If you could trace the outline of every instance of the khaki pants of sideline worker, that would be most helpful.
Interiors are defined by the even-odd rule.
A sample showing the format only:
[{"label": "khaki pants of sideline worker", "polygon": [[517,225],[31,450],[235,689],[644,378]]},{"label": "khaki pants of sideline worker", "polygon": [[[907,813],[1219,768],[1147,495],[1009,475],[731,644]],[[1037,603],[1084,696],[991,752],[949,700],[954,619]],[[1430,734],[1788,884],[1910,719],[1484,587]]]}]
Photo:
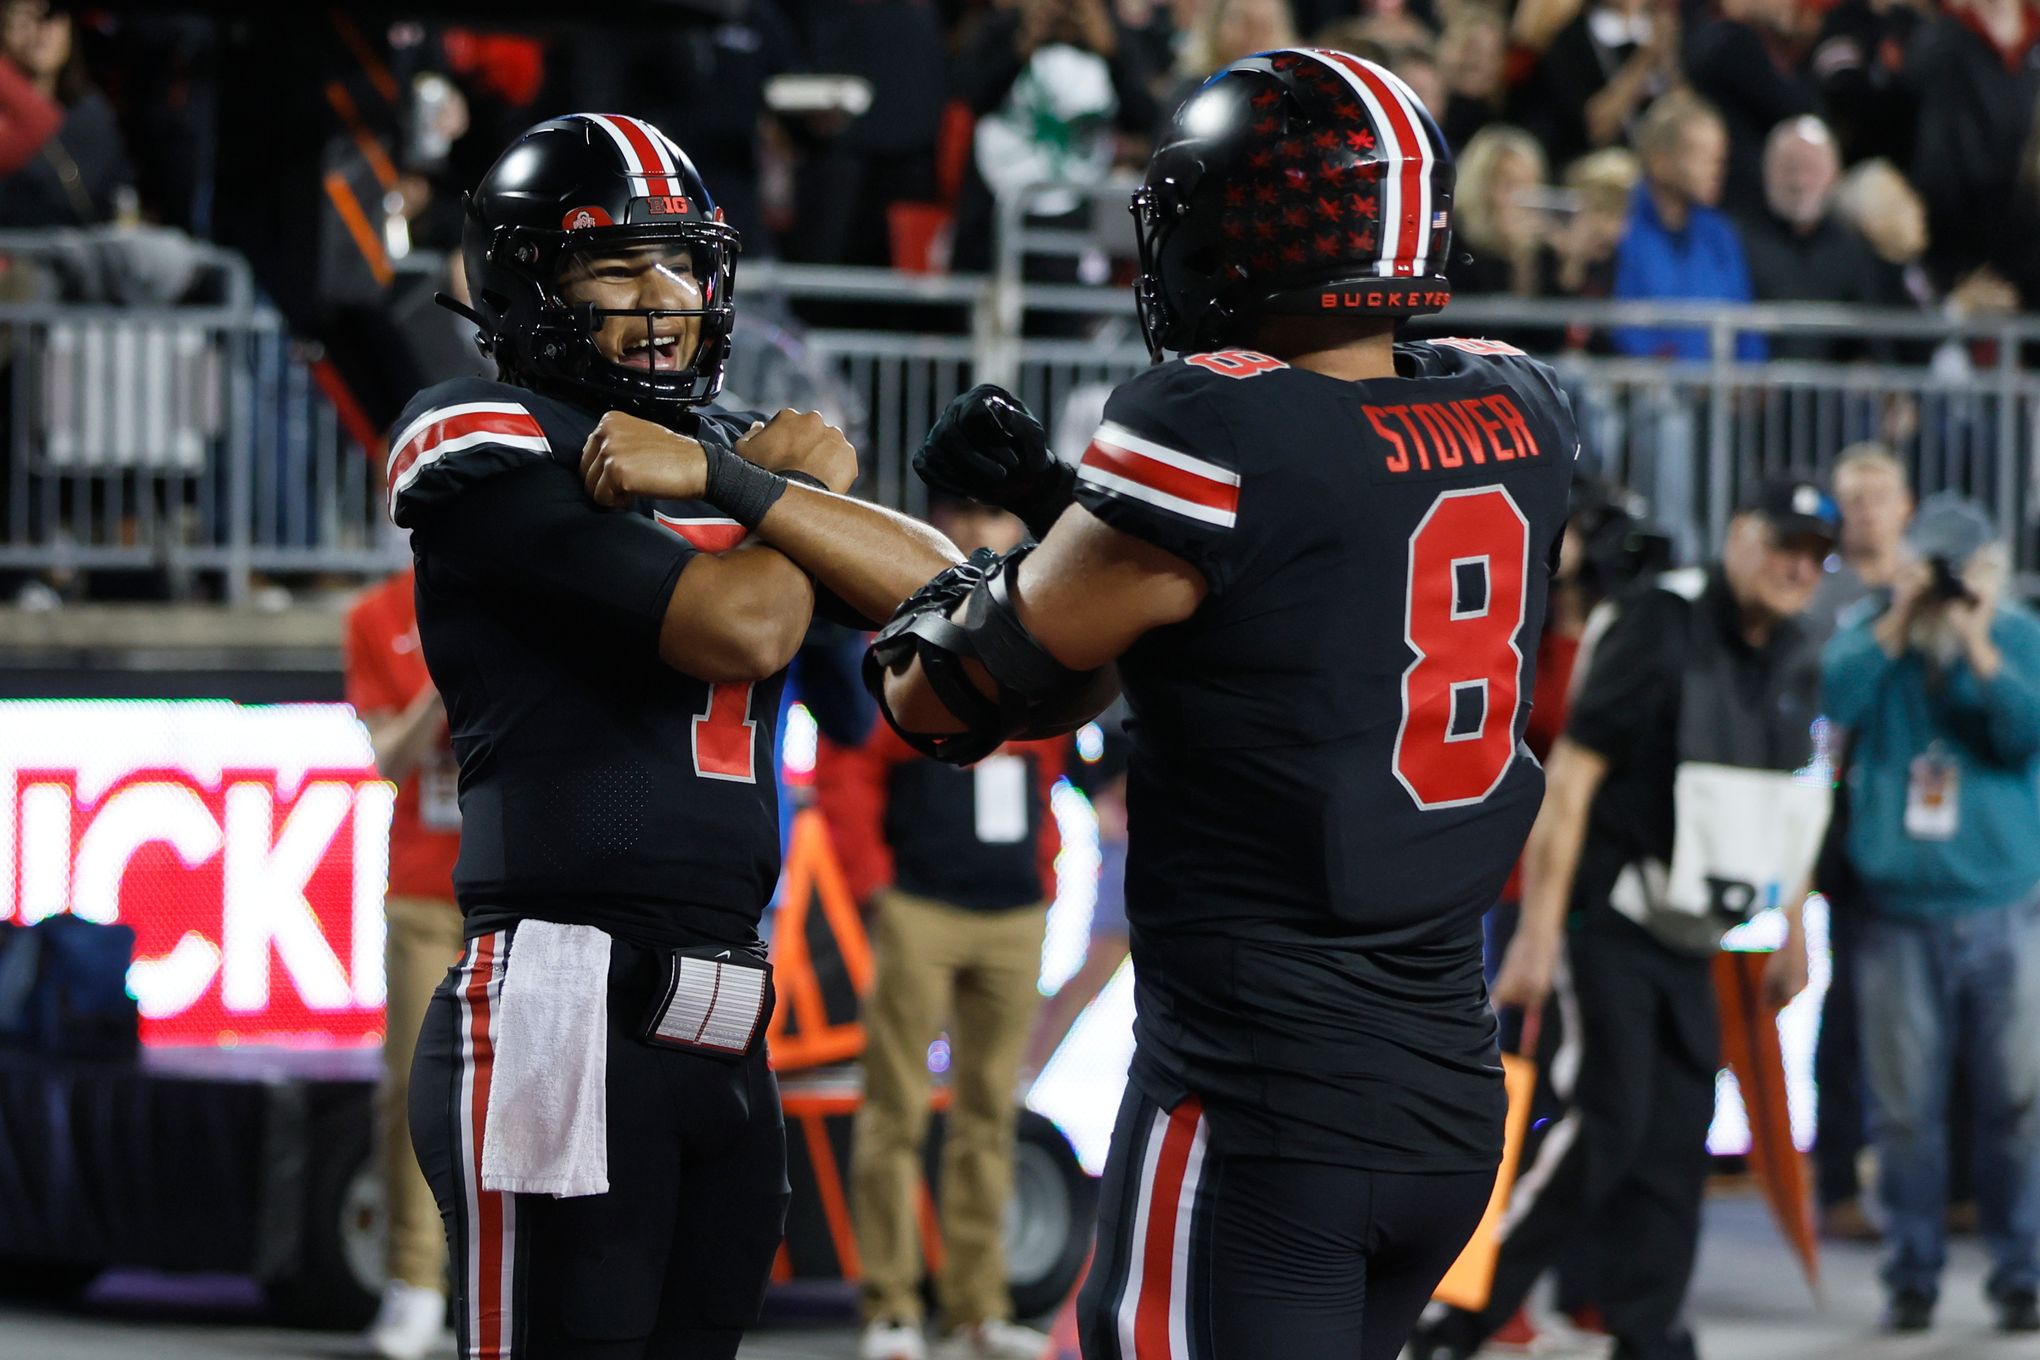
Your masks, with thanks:
[{"label": "khaki pants of sideline worker", "polygon": [[463,951],[463,918],[455,903],[434,899],[392,896],[386,899],[386,1031],[384,1045],[384,1078],[378,1097],[389,1227],[388,1266],[392,1279],[409,1285],[443,1291],[446,1286],[446,1235],[436,1202],[417,1163],[408,1126],[408,1087],[417,1039],[432,994]]},{"label": "khaki pants of sideline worker", "polygon": [[1019,1064],[1041,999],[1037,987],[1047,905],[997,912],[971,911],[891,890],[879,896],[875,924],[875,978],[865,1005],[864,1098],[855,1126],[852,1160],[852,1213],[863,1274],[863,1317],[917,1322],[923,1313],[918,1283],[924,1269],[917,1200],[930,1107],[929,1046],[946,1028],[951,1042],[950,1091],[939,1193],[942,1260],[935,1292],[947,1329],[1010,1317],[1002,1239],[1003,1215],[1012,1186]]}]

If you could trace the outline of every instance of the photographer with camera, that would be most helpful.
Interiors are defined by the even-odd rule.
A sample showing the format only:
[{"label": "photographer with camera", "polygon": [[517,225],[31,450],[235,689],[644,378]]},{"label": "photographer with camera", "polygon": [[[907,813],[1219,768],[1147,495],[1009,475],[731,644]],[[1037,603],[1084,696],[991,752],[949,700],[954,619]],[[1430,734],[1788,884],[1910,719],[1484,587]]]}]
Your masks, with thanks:
[{"label": "photographer with camera", "polygon": [[1989,520],[1970,503],[1945,494],[1926,501],[1909,529],[1889,608],[1836,636],[1823,658],[1826,711],[1851,740],[1849,860],[1865,888],[1857,966],[1863,1054],[1889,1252],[1883,1272],[1891,1330],[1918,1331],[1930,1324],[1945,1254],[1949,1074],[1960,1064],[1971,1074],[1977,1201],[1993,1267],[1987,1288],[2002,1331],[2040,1332],[2040,863],[2040,619],[2001,598],[2008,562]]}]

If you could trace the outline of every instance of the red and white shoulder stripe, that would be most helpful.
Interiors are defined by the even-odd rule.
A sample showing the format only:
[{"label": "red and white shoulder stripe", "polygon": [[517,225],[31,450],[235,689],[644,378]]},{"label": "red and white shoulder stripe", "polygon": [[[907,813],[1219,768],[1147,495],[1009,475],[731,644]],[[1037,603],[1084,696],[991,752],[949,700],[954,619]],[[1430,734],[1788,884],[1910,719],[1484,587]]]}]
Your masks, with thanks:
[{"label": "red and white shoulder stripe", "polygon": [[520,402],[465,402],[435,408],[413,420],[392,440],[386,472],[387,494],[392,511],[401,492],[411,485],[426,468],[448,456],[478,445],[492,444],[548,456],[551,449],[539,421]]},{"label": "red and white shoulder stripe", "polygon": [[614,143],[622,155],[627,174],[637,181],[636,196],[667,196],[685,193],[685,187],[678,170],[679,151],[658,129],[639,119],[622,115],[583,113],[575,116],[591,124]]},{"label": "red and white shoulder stripe", "polygon": [[1078,480],[1102,489],[1199,522],[1230,530],[1237,520],[1240,482],[1239,473],[1134,433],[1116,422],[1104,421],[1082,458]]}]

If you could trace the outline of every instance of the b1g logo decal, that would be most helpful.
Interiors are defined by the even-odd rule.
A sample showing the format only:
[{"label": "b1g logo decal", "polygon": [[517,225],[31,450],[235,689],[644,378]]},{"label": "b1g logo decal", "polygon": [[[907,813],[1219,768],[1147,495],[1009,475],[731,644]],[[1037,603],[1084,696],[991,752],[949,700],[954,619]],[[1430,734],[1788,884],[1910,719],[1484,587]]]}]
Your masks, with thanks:
[{"label": "b1g logo decal", "polygon": [[653,216],[685,216],[691,212],[691,203],[685,196],[654,196],[644,200],[647,206],[647,211]]},{"label": "b1g logo decal", "polygon": [[1402,678],[1403,710],[1395,744],[1394,773],[1420,808],[1431,810],[1479,804],[1497,788],[1516,754],[1514,723],[1520,697],[1523,657],[1516,640],[1525,620],[1530,527],[1506,488],[1490,486],[1445,491],[1434,501],[1409,540],[1405,640],[1416,657]]},{"label": "b1g logo decal", "polygon": [[599,206],[589,205],[572,209],[562,217],[562,230],[582,230],[613,225],[613,219]]}]

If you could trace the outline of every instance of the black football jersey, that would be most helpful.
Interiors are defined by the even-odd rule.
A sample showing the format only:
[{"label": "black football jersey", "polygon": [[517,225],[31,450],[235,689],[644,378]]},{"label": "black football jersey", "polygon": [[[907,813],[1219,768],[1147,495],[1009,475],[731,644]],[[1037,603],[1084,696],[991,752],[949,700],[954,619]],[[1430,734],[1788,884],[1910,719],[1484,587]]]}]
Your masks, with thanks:
[{"label": "black football jersey", "polygon": [[1406,1171],[1491,1166],[1499,1154],[1503,1095],[1481,965],[1480,916],[1496,902],[1542,800],[1543,773],[1523,743],[1551,566],[1562,534],[1578,441],[1567,401],[1545,366],[1492,341],[1445,340],[1396,346],[1398,377],[1348,383],[1242,350],[1188,357],[1154,367],[1116,389],[1080,468],[1076,499],[1104,522],[1186,559],[1206,577],[1210,593],[1190,619],[1146,634],[1119,662],[1132,719],[1127,894],[1139,1010],[1135,1074],[1164,1103],[1187,1089],[1206,1098],[1215,1138],[1245,1150]]},{"label": "black football jersey", "polygon": [[[501,383],[464,378],[428,389],[409,403],[391,437],[387,482],[394,521],[412,530],[420,636],[430,673],[444,700],[459,770],[462,839],[454,886],[471,935],[525,916],[590,924],[653,945],[752,944],[779,870],[775,732],[784,673],[755,684],[711,684],[669,669],[656,654],[663,616],[678,577],[697,553],[726,551],[744,538],[742,528],[706,504],[641,501],[625,510],[605,511],[588,499],[578,469],[581,451],[601,412]],[[677,419],[674,429],[729,444],[754,418],[708,410]]]}]

